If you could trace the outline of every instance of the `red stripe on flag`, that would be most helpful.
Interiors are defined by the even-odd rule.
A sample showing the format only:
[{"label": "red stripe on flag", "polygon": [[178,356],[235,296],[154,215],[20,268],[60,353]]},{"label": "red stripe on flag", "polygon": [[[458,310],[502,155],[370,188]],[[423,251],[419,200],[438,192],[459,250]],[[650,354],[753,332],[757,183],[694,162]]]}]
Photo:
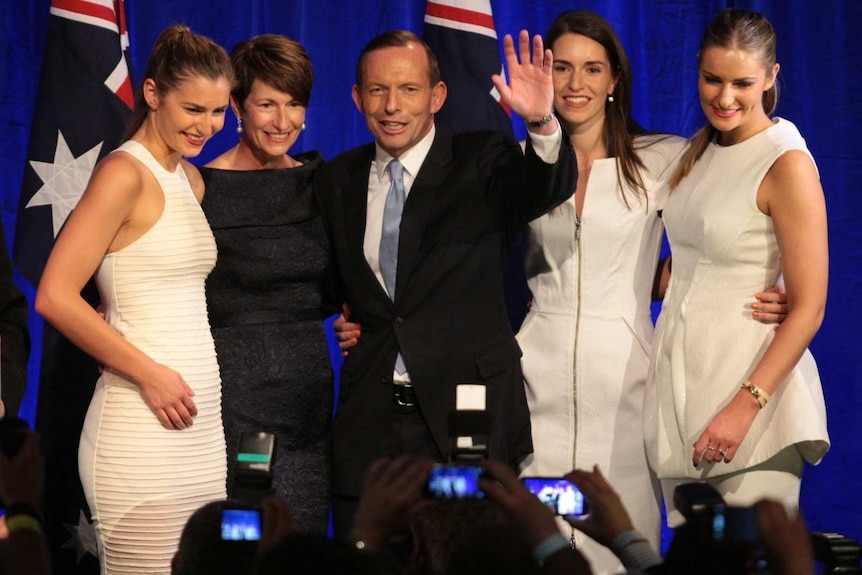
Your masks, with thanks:
[{"label": "red stripe on flag", "polygon": [[494,22],[492,15],[455,7],[437,4],[429,1],[426,6],[426,14],[431,16],[463,23],[475,25],[495,30]]},{"label": "red stripe on flag", "polygon": [[51,7],[107,21],[117,25],[117,20],[115,12],[113,9],[80,0],[52,0]]},{"label": "red stripe on flag", "polygon": [[115,5],[117,9],[117,13],[118,29],[121,36],[127,33],[127,28],[125,15],[124,0],[116,0]]},{"label": "red stripe on flag", "polygon": [[126,76],[125,80],[115,93],[130,109],[134,110],[134,94],[130,78]]}]

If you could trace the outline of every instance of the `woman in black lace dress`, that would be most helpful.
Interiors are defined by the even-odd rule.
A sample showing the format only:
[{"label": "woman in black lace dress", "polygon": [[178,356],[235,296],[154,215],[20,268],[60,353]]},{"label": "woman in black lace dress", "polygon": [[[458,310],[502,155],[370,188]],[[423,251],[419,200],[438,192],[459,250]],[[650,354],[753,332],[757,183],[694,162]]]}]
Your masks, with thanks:
[{"label": "woman in black lace dress", "polygon": [[330,264],[329,245],[312,197],[312,179],[324,160],[318,152],[287,155],[303,128],[313,80],[312,64],[301,45],[283,36],[268,34],[237,44],[231,57],[236,76],[230,103],[238,119],[239,143],[200,170],[207,186],[203,206],[219,247],[217,265],[207,281],[207,301],[223,384],[222,405],[229,460],[228,486],[232,486],[240,432],[265,430],[276,434],[277,443],[273,479],[275,492],[288,500],[299,530],[325,532],[328,518],[330,421],[332,406],[332,374],[322,320],[336,311],[323,292]]}]

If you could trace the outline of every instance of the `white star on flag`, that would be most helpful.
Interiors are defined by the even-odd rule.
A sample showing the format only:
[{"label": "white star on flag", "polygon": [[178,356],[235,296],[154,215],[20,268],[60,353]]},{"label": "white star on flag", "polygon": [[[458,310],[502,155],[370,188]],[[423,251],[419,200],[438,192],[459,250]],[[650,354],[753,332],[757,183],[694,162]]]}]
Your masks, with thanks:
[{"label": "white star on flag", "polygon": [[93,525],[86,517],[83,510],[79,510],[78,525],[72,525],[64,522],[63,525],[70,535],[69,539],[63,543],[62,548],[74,548],[76,551],[76,558],[78,565],[87,553],[97,557],[98,553],[95,530]]},{"label": "white star on flag", "polygon": [[43,185],[31,198],[25,208],[46,205],[52,205],[53,234],[56,238],[65,221],[78,202],[85,189],[91,174],[98,160],[102,142],[77,158],[74,157],[61,132],[58,132],[58,139],[53,163],[42,162],[31,160],[29,163],[42,181]]}]

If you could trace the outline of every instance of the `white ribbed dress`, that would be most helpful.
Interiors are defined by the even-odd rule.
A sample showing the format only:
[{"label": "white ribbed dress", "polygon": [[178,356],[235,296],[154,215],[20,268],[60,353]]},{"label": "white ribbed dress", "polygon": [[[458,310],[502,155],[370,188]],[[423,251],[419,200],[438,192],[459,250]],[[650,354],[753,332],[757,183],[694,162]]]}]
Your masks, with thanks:
[{"label": "white ribbed dress", "polygon": [[[620,495],[636,527],[647,536],[657,550],[660,542],[660,489],[647,464],[642,432],[643,396],[652,338],[651,289],[661,244],[662,222],[659,213],[667,196],[661,183],[686,142],[680,137],[646,136],[635,139],[636,151],[645,165],[642,171],[647,197],[627,189],[624,202],[615,157],[595,161],[591,167],[581,219],[578,223],[573,199],[529,224],[526,246],[526,271],[534,302],[517,337],[523,352],[522,363],[531,418],[534,450],[522,475],[560,476],[574,468],[591,470],[596,463]],[[594,574],[617,573],[625,569],[610,551],[575,530],[575,543],[589,560]]]},{"label": "white ribbed dress", "polygon": [[107,370],[99,380],[84,423],[79,449],[79,470],[96,529],[103,574],[168,574],[183,526],[190,515],[203,504],[226,497],[226,455],[220,403],[221,395],[219,371],[208,321],[204,283],[216,260],[216,246],[208,224],[181,166],[172,173],[164,169],[142,144],[129,141],[118,148],[136,157],[154,174],[165,196],[164,212],[153,227],[127,247],[105,256],[95,276],[109,325],[153,359],[179,372],[194,391],[198,414],[192,426],[183,430],[166,430],[141,398],[138,386]]},{"label": "white ribbed dress", "polygon": [[[816,363],[808,350],[754,421],[731,463],[708,464],[692,467],[692,447],[711,419],[730,401],[762,357],[774,336],[774,326],[752,320],[750,306],[752,295],[774,285],[781,272],[780,253],[771,218],[757,209],[756,198],[761,182],[775,161],[788,150],[808,151],[804,140],[793,123],[779,118],[771,127],[738,144],[724,147],[712,142],[691,172],[670,195],[663,214],[673,257],[673,273],[657,325],[644,411],[644,431],[650,464],[661,479],[704,479],[744,470],[767,460],[786,447],[795,445],[808,463],[817,464],[829,448],[824,400]],[[770,485],[763,485],[763,497],[771,496]]]}]

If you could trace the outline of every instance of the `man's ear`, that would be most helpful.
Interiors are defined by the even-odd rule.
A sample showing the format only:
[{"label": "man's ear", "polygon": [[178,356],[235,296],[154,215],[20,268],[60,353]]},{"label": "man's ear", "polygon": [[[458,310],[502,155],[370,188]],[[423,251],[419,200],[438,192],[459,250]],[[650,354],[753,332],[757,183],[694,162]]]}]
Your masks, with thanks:
[{"label": "man's ear", "polygon": [[440,81],[436,85],[432,87],[431,102],[431,113],[436,114],[445,102],[448,92],[448,88],[444,82]]},{"label": "man's ear", "polygon": [[358,85],[354,85],[352,89],[352,98],[359,112],[364,115],[364,111],[361,98],[360,91]]}]

